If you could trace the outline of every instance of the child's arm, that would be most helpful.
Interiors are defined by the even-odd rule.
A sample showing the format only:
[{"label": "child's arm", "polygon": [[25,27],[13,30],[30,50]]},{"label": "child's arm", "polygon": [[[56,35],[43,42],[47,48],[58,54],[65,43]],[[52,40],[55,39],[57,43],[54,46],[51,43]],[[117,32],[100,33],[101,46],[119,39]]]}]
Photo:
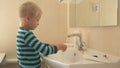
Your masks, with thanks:
[{"label": "child's arm", "polygon": [[47,55],[52,54],[57,52],[57,50],[65,50],[66,49],[65,45],[62,45],[58,44],[60,45],[55,45],[49,46],[49,44],[43,43],[38,40],[34,35],[32,32],[28,32],[25,36],[25,44],[31,46],[32,47],[37,51],[39,51],[45,55]]}]

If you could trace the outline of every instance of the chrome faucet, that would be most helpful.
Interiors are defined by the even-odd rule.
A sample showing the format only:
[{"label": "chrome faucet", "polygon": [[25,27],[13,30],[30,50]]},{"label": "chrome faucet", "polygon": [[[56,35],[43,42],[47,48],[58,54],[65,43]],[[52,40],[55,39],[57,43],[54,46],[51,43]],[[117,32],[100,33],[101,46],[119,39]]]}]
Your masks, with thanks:
[{"label": "chrome faucet", "polygon": [[81,34],[71,34],[66,37],[74,37],[75,36],[79,39],[76,39],[75,45],[79,46],[78,47],[78,50],[82,50],[83,46],[84,46],[82,40]]}]

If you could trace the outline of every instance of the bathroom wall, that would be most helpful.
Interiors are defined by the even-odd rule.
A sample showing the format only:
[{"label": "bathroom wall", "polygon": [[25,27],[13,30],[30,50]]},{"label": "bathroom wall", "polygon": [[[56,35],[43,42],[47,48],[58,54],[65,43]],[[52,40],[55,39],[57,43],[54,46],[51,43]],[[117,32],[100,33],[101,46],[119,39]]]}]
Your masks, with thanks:
[{"label": "bathroom wall", "polygon": [[52,43],[54,44],[61,43],[65,42],[67,31],[67,22],[66,24],[67,20],[67,4],[62,4],[58,1],[60,0],[39,0],[38,2],[40,7],[41,7],[43,13],[42,18],[41,18],[39,27],[37,28],[35,32],[36,32],[37,36],[44,42]]},{"label": "bathroom wall", "polygon": [[69,28],[69,25],[68,28],[68,33],[71,33],[75,31],[79,31],[82,35],[83,41],[87,42],[86,43],[86,45],[84,46],[96,49],[105,53],[107,53],[115,56],[119,56],[120,58],[120,2],[119,0],[119,4],[118,19],[118,25],[116,26],[100,27],[88,27],[74,28]]},{"label": "bathroom wall", "polygon": [[66,36],[67,32],[67,27],[66,27],[67,25],[66,20],[67,16],[66,11],[67,11],[66,6],[66,4],[61,4],[57,1],[59,0],[11,0],[13,1],[9,0],[1,0],[0,5],[0,39],[1,37],[0,42],[0,52],[5,52],[6,54],[6,59],[15,59],[16,57],[16,36],[17,30],[19,26],[20,21],[18,15],[18,8],[23,2],[28,1],[33,1],[38,4],[41,8],[43,12],[42,19],[41,17],[40,23],[36,30],[34,32],[37,36],[40,41],[52,44],[60,43],[64,43],[65,41]]}]

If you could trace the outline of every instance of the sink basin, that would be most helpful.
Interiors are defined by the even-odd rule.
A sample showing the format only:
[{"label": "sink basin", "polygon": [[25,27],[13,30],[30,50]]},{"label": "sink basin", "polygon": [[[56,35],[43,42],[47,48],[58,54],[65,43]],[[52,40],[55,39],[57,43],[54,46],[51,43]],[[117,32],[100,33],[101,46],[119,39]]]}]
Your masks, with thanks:
[{"label": "sink basin", "polygon": [[48,56],[50,58],[56,60],[60,62],[66,63],[67,64],[68,63],[69,64],[78,62],[83,60],[83,58],[81,52],[72,48],[68,48],[70,49],[66,49],[68,50],[65,52],[60,51],[56,54]]},{"label": "sink basin", "polygon": [[[87,68],[87,66],[90,68],[91,65],[91,68],[98,68],[100,67],[101,68],[101,63],[103,67],[104,65],[104,68],[117,68],[117,67],[112,67],[117,65],[115,64],[118,64],[118,67],[119,68],[120,66],[119,67],[120,63],[120,58],[118,57],[108,55],[101,52],[96,51],[96,50],[91,49],[87,48],[89,49],[85,49],[84,53],[83,51],[80,51],[72,47],[68,47],[66,51],[64,52],[60,51],[59,50],[57,54],[49,55],[49,56],[44,58],[45,63],[48,65],[48,68],[80,68],[81,65],[81,68]],[[94,65],[97,65],[98,67],[94,67]],[[106,67],[106,63],[107,63],[107,67]],[[112,63],[113,65],[110,64]]]},{"label": "sink basin", "polygon": [[83,59],[81,51],[76,50],[78,49],[70,48],[66,48],[68,49],[64,52],[60,51],[59,50],[57,54],[50,55],[47,57],[45,57],[45,60],[47,64],[48,65],[52,68],[69,68],[71,64],[72,65],[73,65],[77,64],[82,63]]}]

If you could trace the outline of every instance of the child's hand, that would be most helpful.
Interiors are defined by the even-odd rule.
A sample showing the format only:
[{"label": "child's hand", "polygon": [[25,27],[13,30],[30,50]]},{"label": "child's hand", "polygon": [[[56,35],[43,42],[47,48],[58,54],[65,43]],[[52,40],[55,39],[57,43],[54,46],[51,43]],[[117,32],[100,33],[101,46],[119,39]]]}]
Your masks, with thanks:
[{"label": "child's hand", "polygon": [[67,48],[67,46],[63,44],[57,44],[56,46],[58,50],[60,50],[65,51]]}]

